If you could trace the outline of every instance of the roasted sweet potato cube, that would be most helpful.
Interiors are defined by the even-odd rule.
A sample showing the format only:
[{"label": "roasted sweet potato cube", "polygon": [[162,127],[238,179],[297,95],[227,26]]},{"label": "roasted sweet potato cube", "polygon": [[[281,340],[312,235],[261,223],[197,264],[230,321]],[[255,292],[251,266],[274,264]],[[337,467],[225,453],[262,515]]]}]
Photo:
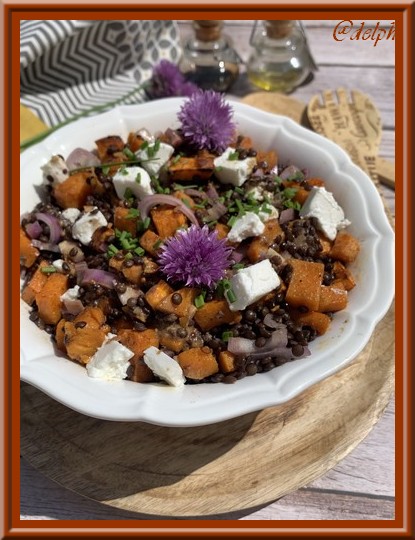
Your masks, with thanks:
[{"label": "roasted sweet potato cube", "polygon": [[353,262],[357,257],[360,250],[360,242],[351,234],[345,231],[339,231],[335,239],[334,244],[330,252],[330,257],[340,261],[347,264]]},{"label": "roasted sweet potato cube", "polygon": [[232,353],[228,351],[221,351],[218,356],[218,360],[220,371],[224,373],[228,373],[232,372],[236,370],[236,356]]},{"label": "roasted sweet potato cube", "polygon": [[182,191],[175,191],[172,195],[179,199],[187,206],[193,209],[195,206],[195,201],[188,195]]},{"label": "roasted sweet potato cube", "polygon": [[121,231],[126,231],[131,234],[132,237],[136,237],[137,233],[137,226],[138,218],[131,215],[130,209],[120,206],[116,206],[114,213],[114,228],[115,228]]},{"label": "roasted sweet potato cube", "polygon": [[55,337],[56,345],[57,349],[64,353],[66,352],[65,339],[65,326],[66,320],[62,318],[58,323],[55,330]]},{"label": "roasted sweet potato cube", "polygon": [[308,326],[312,328],[316,331],[318,335],[323,335],[328,329],[330,325],[331,321],[330,317],[326,314],[314,311],[312,311],[305,313],[298,313],[292,316],[296,323],[302,326]]},{"label": "roasted sweet potato cube", "polygon": [[185,226],[187,222],[187,219],[181,211],[176,208],[166,205],[162,205],[151,210],[151,217],[159,236],[163,239],[173,236],[178,229]]},{"label": "roasted sweet potato cube", "polygon": [[114,268],[123,274],[126,279],[131,283],[135,285],[141,285],[142,276],[144,271],[143,264],[133,264],[132,266],[126,265],[128,258],[120,259],[115,258],[117,257],[112,257],[109,261],[109,267]]},{"label": "roasted sweet potato cube", "polygon": [[180,338],[176,336],[171,335],[168,331],[160,332],[160,345],[176,353],[178,353],[182,351],[186,342],[185,338]]},{"label": "roasted sweet potato cube", "polygon": [[42,272],[42,268],[49,266],[49,265],[46,261],[42,260],[30,280],[25,286],[22,291],[21,297],[27,304],[32,305],[35,300],[36,294],[40,292],[47,280],[48,274]]},{"label": "roasted sweet potato cube", "polygon": [[321,247],[320,256],[325,256],[329,255],[329,253],[332,247],[333,243],[322,234],[323,233],[318,232],[317,234]]},{"label": "roasted sweet potato cube", "polygon": [[133,330],[121,330],[118,334],[118,338],[119,342],[132,351],[134,355],[130,360],[130,362],[133,367],[133,372],[130,378],[136,382],[149,382],[155,379],[153,373],[144,362],[143,357],[144,351],[149,347],[153,346],[159,348],[159,340],[157,330],[152,329],[148,329],[140,332]]},{"label": "roasted sweet potato cube", "polygon": [[127,143],[128,147],[134,152],[138,151],[143,143],[144,143],[144,139],[136,132],[130,132],[128,136]]},{"label": "roasted sweet potato cube", "polygon": [[225,300],[219,299],[221,300],[214,300],[205,303],[202,307],[198,309],[194,316],[195,321],[204,332],[223,324],[236,324],[240,322],[241,318],[240,312],[234,312],[229,309],[228,302]]},{"label": "roasted sweet potato cube", "polygon": [[199,156],[189,157],[181,156],[180,158],[172,161],[171,162],[168,167],[168,172],[171,180],[179,182],[180,181],[186,182],[194,179],[207,180],[212,176],[214,168],[213,162],[213,158],[209,158],[206,156]]},{"label": "roasted sweet potato cube", "polygon": [[148,228],[140,238],[140,246],[153,257],[156,257],[162,243],[162,238],[153,231]]},{"label": "roasted sweet potato cube", "polygon": [[121,137],[114,135],[108,136],[95,141],[97,148],[98,157],[99,157],[101,161],[106,161],[109,159],[113,160],[113,155],[118,152],[122,152],[124,148],[124,142]]},{"label": "roasted sweet potato cube", "polygon": [[[180,317],[184,317],[188,314],[190,309],[194,306],[195,299],[199,292],[197,289],[192,288],[188,287],[185,287],[173,292],[166,297],[158,304],[157,309],[162,312],[168,314],[174,314]],[[173,302],[173,295],[180,295],[182,299],[180,303],[177,304]]]},{"label": "roasted sweet potato cube", "polygon": [[333,273],[335,277],[334,281],[333,281],[332,285],[338,287],[341,285],[347,291],[348,291],[354,288],[356,284],[356,282],[350,270],[343,265],[340,261],[335,261],[333,265]]},{"label": "roasted sweet potato cube", "polygon": [[310,311],[317,311],[319,307],[320,293],[324,271],[324,265],[321,263],[310,262],[297,259],[291,259],[289,263],[292,268],[292,273],[286,294],[286,302],[293,307],[306,307]]},{"label": "roasted sweet potato cube", "polygon": [[250,243],[247,250],[247,256],[252,263],[254,263],[264,259],[270,246],[279,236],[283,237],[284,235],[283,231],[279,223],[278,219],[270,219],[265,224],[265,228],[261,236],[255,237]]},{"label": "roasted sweet potato cube", "polygon": [[153,286],[145,293],[145,297],[147,302],[153,309],[157,309],[160,303],[174,291],[165,281],[161,280]]},{"label": "roasted sweet potato cube", "polygon": [[53,195],[58,205],[63,209],[72,208],[77,208],[82,210],[85,204],[87,197],[93,193],[93,180],[96,179],[95,175],[90,172],[86,171],[72,174],[64,182],[57,184],[53,187]]},{"label": "roasted sweet potato cube", "polygon": [[256,156],[257,162],[258,165],[262,164],[261,168],[266,172],[270,171],[272,168],[276,166],[278,161],[278,157],[275,151],[271,150],[269,151],[258,151]]},{"label": "roasted sweet potato cube", "polygon": [[29,268],[33,265],[37,258],[39,254],[39,250],[33,246],[30,239],[22,228],[20,228],[20,263],[27,268]]},{"label": "roasted sweet potato cube", "polygon": [[320,291],[320,298],[318,312],[333,312],[341,310],[346,308],[348,300],[347,291],[344,289],[333,286],[326,286],[322,285]]},{"label": "roasted sweet potato cube", "polygon": [[227,236],[231,228],[226,225],[221,223],[217,223],[214,228],[214,229],[217,233],[217,238],[220,239],[225,239]]},{"label": "roasted sweet potato cube", "polygon": [[60,273],[54,273],[49,275],[41,290],[36,294],[35,299],[38,308],[39,316],[46,324],[57,324],[62,316],[62,303],[60,298],[68,288],[68,276]]},{"label": "roasted sweet potato cube", "polygon": [[205,346],[201,348],[193,348],[182,352],[176,357],[184,373],[185,377],[195,380],[200,380],[206,377],[213,375],[219,371],[219,366],[210,348]]},{"label": "roasted sweet potato cube", "polygon": [[242,149],[248,150],[252,148],[253,148],[253,142],[251,138],[251,137],[243,135],[239,135],[236,141],[235,146]]}]

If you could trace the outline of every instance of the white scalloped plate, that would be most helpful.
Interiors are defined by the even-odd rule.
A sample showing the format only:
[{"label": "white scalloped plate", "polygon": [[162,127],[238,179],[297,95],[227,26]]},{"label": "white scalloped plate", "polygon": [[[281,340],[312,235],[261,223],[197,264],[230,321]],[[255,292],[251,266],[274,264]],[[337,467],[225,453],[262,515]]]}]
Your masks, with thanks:
[{"label": "white scalloped plate", "polygon": [[[89,378],[84,368],[56,354],[48,335],[37,328],[28,318],[29,307],[21,300],[21,379],[37,387],[56,400],[81,413],[98,418],[117,421],[140,421],[169,426],[195,426],[217,422],[286,402],[310,386],[336,372],[352,360],[366,345],[378,321],[386,314],[394,295],[394,234],[385,214],[380,196],[370,179],[354,165],[344,151],[333,143],[286,118],[267,113],[237,102],[231,101],[239,131],[251,136],[257,149],[277,149],[281,161],[309,169],[311,175],[322,177],[352,223],[349,230],[361,241],[361,252],[352,269],[358,284],[351,292],[347,309],[336,314],[328,333],[309,344],[312,356],[283,365],[269,372],[245,378],[232,385],[220,384],[191,385],[178,389],[158,384],[141,384],[128,381],[110,382]],[[183,101],[179,98],[170,98],[140,105],[120,107],[98,116],[82,119],[64,127],[21,155],[21,212],[30,211],[39,199],[35,187],[41,183],[40,167],[54,154],[68,155],[75,147],[94,148],[94,140],[113,133],[126,138],[129,132],[145,127],[153,132],[178,125],[176,115]]]}]

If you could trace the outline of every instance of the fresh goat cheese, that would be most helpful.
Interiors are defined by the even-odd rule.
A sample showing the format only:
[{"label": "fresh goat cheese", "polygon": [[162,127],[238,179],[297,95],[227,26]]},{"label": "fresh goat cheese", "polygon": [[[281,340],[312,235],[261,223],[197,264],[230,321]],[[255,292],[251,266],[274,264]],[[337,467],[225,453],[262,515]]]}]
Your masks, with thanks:
[{"label": "fresh goat cheese", "polygon": [[136,166],[120,168],[113,177],[113,184],[117,195],[120,199],[124,199],[128,189],[139,200],[154,193],[151,183],[151,179],[148,173],[144,168]]},{"label": "fresh goat cheese", "polygon": [[64,260],[62,259],[58,259],[54,261],[53,260],[52,264],[56,269],[59,272],[63,272],[63,266]]},{"label": "fresh goat cheese", "polygon": [[240,269],[230,280],[231,289],[236,297],[236,301],[232,302],[227,298],[230,310],[233,311],[243,310],[248,306],[255,302],[268,293],[277,288],[280,284],[280,278],[273,268],[271,262],[267,259],[246,268]]},{"label": "fresh goat cheese", "polygon": [[166,165],[174,152],[174,148],[170,145],[162,142],[157,141],[153,144],[151,144],[144,149],[138,150],[135,154],[139,160],[143,160],[142,165],[150,175],[157,175],[162,167]]},{"label": "fresh goat cheese", "polygon": [[264,222],[265,222],[271,219],[277,219],[279,216],[279,210],[272,205],[267,203],[264,203],[261,207],[261,209],[258,214],[259,218]]},{"label": "fresh goat cheese", "polygon": [[58,155],[53,155],[49,161],[44,165],[41,168],[43,175],[43,179],[44,183],[51,185],[58,184],[64,182],[69,176],[69,172],[68,167],[65,161],[62,156]]},{"label": "fresh goat cheese", "polygon": [[61,212],[61,216],[72,224],[77,220],[81,213],[81,211],[77,208],[67,208]]},{"label": "fresh goat cheese", "polygon": [[257,236],[263,233],[265,226],[263,222],[257,214],[253,212],[248,212],[236,220],[228,234],[227,237],[230,242],[242,242],[245,238]]},{"label": "fresh goat cheese", "polygon": [[231,184],[235,186],[242,186],[249,177],[253,170],[257,162],[255,157],[248,157],[242,160],[236,159],[228,159],[236,153],[235,148],[228,147],[222,155],[214,159],[215,174],[221,183],[227,184]]},{"label": "fresh goat cheese", "polygon": [[117,341],[110,341],[103,344],[97,351],[86,365],[87,372],[90,377],[108,380],[121,380],[126,378],[128,368],[130,364],[129,360],[134,356],[134,353],[129,349],[121,344]]},{"label": "fresh goat cheese", "polygon": [[60,300],[63,302],[72,301],[77,300],[79,297],[79,291],[80,287],[76,284],[73,288],[69,288],[64,294],[60,296]]},{"label": "fresh goat cheese", "polygon": [[98,229],[107,225],[108,223],[106,219],[102,213],[95,206],[92,210],[84,214],[73,224],[72,229],[72,235],[75,239],[79,240],[82,244],[87,245],[91,242],[94,232]]},{"label": "fresh goat cheese", "polygon": [[350,225],[350,221],[346,219],[343,210],[338,204],[334,198],[332,193],[327,191],[324,187],[313,187],[304,204],[300,211],[300,217],[311,217],[315,218],[318,227],[325,235],[330,240],[334,240],[338,231]]},{"label": "fresh goat cheese", "polygon": [[169,384],[176,387],[182,387],[186,380],[182,370],[178,362],[154,346],[151,346],[144,351],[144,362],[152,371],[155,375],[164,380]]}]

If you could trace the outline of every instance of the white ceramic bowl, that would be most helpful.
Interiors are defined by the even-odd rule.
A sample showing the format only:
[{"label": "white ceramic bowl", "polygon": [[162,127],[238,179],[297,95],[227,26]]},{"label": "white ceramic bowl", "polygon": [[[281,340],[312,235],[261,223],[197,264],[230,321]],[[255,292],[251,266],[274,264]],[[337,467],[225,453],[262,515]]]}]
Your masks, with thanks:
[{"label": "white ceramic bowl", "polygon": [[[119,421],[140,421],[169,426],[194,426],[217,422],[286,402],[310,386],[336,372],[350,362],[366,345],[378,321],[386,314],[394,295],[394,235],[386,217],[381,199],[371,180],[353,164],[345,152],[333,143],[286,118],[267,113],[237,102],[232,102],[239,131],[252,137],[256,147],[264,150],[276,148],[280,161],[309,169],[311,175],[323,178],[351,222],[350,231],[361,241],[361,253],[352,268],[358,284],[351,292],[347,309],[336,314],[328,332],[310,344],[312,356],[288,363],[271,371],[242,379],[234,384],[211,384],[191,385],[178,389],[159,384],[141,384],[129,381],[109,382],[88,377],[86,369],[56,354],[48,335],[29,320],[29,307],[21,300],[21,379],[37,387],[56,400],[84,414],[103,419]],[[21,212],[30,211],[39,200],[35,187],[41,183],[40,167],[54,154],[68,155],[75,147],[94,148],[94,141],[106,135],[116,134],[126,138],[129,132],[146,126],[152,132],[179,125],[176,116],[183,99],[171,98],[139,105],[119,107],[101,115],[80,120],[66,126],[21,154]]]}]

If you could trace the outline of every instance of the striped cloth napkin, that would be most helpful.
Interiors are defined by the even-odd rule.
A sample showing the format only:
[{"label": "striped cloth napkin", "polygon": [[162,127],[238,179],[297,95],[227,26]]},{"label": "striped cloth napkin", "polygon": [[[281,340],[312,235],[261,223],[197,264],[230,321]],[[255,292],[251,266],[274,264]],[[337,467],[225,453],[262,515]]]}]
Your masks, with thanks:
[{"label": "striped cloth napkin", "polygon": [[[21,103],[30,109],[48,126],[53,126],[91,107],[115,100],[128,93],[151,77],[153,67],[163,58],[177,63],[181,52],[179,38],[179,33],[176,21],[118,21],[38,20],[21,21],[20,34],[20,59]],[[143,101],[143,97],[132,96],[125,103]]]}]

